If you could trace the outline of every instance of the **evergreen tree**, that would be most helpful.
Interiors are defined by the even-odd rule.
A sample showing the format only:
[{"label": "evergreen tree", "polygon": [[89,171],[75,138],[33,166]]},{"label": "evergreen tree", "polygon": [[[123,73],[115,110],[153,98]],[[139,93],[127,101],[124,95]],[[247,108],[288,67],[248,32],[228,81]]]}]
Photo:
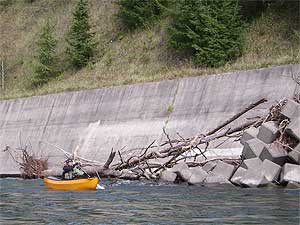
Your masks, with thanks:
[{"label": "evergreen tree", "polygon": [[120,9],[117,15],[121,20],[124,25],[130,30],[134,30],[135,29],[144,27],[152,23],[158,19],[163,12],[163,8],[167,6],[169,1],[170,0],[118,0],[117,2],[120,7]]},{"label": "evergreen tree", "polygon": [[73,19],[71,27],[67,37],[68,46],[67,49],[67,53],[73,66],[77,68],[81,68],[87,65],[95,53],[96,43],[94,40],[94,34],[90,30],[91,28],[89,22],[89,15],[88,0],[78,0],[77,4],[73,13]]},{"label": "evergreen tree", "polygon": [[37,49],[37,53],[35,57],[35,59],[33,63],[33,71],[34,73],[32,78],[31,79],[32,85],[36,87],[48,82],[50,79],[57,76],[56,61],[56,52],[57,40],[53,37],[52,30],[52,29],[48,21],[42,29],[40,37],[37,44],[38,48]]},{"label": "evergreen tree", "polygon": [[204,0],[179,0],[172,16],[172,22],[168,30],[169,38],[169,45],[175,49],[180,50],[187,51],[192,54],[195,64],[200,65],[204,65],[212,67],[216,67],[224,65],[226,62],[235,58],[240,55],[243,47],[243,40],[244,26],[239,13],[239,9],[238,0],[224,0],[220,1]]}]

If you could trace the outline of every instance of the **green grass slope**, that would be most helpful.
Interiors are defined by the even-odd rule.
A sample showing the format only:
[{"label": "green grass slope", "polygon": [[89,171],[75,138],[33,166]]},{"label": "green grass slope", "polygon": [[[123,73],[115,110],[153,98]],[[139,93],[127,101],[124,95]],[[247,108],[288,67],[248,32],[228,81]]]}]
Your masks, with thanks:
[{"label": "green grass slope", "polygon": [[[128,84],[166,79],[173,79],[188,76],[196,76],[231,71],[251,69],[278,65],[300,63],[300,46],[299,9],[289,10],[282,8],[271,8],[249,23],[244,52],[242,56],[235,61],[227,63],[224,67],[217,68],[194,67],[190,60],[186,59],[167,48],[165,37],[165,31],[168,21],[168,17],[152,27],[132,33],[125,33],[115,15],[119,7],[111,0],[100,1],[96,0],[90,0],[90,8],[91,22],[98,44],[97,55],[95,61],[82,70],[76,71],[68,68],[65,59],[65,35],[68,30],[75,2],[74,0],[40,0],[31,2],[30,0],[0,0],[0,11],[1,37],[0,41],[1,57],[5,63],[5,90],[0,91],[0,99],[23,97],[74,90],[88,89],[108,86]],[[60,67],[64,70],[63,74],[56,79],[41,87],[36,89],[29,88],[28,78],[31,74],[30,63],[32,59],[41,28],[49,18],[55,29],[55,35],[59,41],[58,50],[60,61]]]}]

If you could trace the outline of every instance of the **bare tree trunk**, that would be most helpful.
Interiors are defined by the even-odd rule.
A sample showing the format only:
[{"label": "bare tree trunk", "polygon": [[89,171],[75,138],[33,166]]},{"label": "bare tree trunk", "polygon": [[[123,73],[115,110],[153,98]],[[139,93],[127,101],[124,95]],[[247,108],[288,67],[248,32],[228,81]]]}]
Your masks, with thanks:
[{"label": "bare tree trunk", "polygon": [[229,119],[216,128],[207,133],[206,136],[208,136],[215,133],[219,130],[221,129],[238,118],[247,112],[259,105],[267,101],[265,98],[263,98],[258,101],[249,105],[249,106],[239,113],[234,115],[234,116]]}]

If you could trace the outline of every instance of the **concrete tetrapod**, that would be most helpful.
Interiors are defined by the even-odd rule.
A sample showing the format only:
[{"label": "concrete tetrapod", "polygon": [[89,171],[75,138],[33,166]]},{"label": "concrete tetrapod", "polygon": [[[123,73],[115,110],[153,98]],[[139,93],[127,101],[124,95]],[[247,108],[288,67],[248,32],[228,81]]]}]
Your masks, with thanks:
[{"label": "concrete tetrapod", "polygon": [[295,182],[300,183],[300,165],[290,164],[291,163],[287,163],[283,166],[281,174],[281,180],[279,180],[283,183],[288,182]]},{"label": "concrete tetrapod", "polygon": [[300,165],[300,144],[298,144],[292,151],[288,153],[288,157],[292,162],[297,164]]},{"label": "concrete tetrapod", "polygon": [[212,171],[213,173],[222,177],[223,177],[228,180],[231,176],[234,170],[234,166],[229,164],[222,161],[218,161],[215,168]]},{"label": "concrete tetrapod", "polygon": [[267,159],[265,159],[262,164],[262,172],[263,174],[269,182],[278,182],[279,177],[281,170],[281,166]]},{"label": "concrete tetrapod", "polygon": [[234,184],[237,185],[241,185],[240,181],[245,174],[246,174],[247,171],[248,170],[242,167],[239,167],[236,171],[232,177],[230,181]]},{"label": "concrete tetrapod", "polygon": [[275,122],[271,121],[265,123],[263,123],[259,129],[259,131],[257,137],[259,139],[265,143],[268,144],[272,143],[275,140],[279,133],[278,127]]},{"label": "concrete tetrapod", "polygon": [[264,148],[259,157],[262,161],[266,159],[267,159],[275,163],[276,163],[281,166],[286,162],[287,158],[287,153],[285,149],[282,146],[275,143],[273,143],[266,147]]},{"label": "concrete tetrapod", "polygon": [[282,115],[287,118],[292,119],[295,115],[296,113],[300,111],[300,104],[299,104],[293,100],[289,99],[287,99],[287,101],[285,105],[284,106],[281,111],[281,115]]},{"label": "concrete tetrapod", "polygon": [[172,167],[171,170],[173,173],[177,174],[178,177],[184,181],[188,181],[191,176],[192,176],[192,172],[191,170],[185,162],[180,162],[182,163],[179,163]]},{"label": "concrete tetrapod", "polygon": [[229,180],[234,170],[234,166],[229,164],[222,161],[218,161],[214,169],[210,172],[208,172],[208,175],[204,181],[205,183],[212,184],[230,184]]},{"label": "concrete tetrapod", "polygon": [[260,130],[254,127],[251,127],[245,131],[240,139],[240,142],[243,146],[246,142],[247,141],[248,141],[257,137],[259,131]]},{"label": "concrete tetrapod", "polygon": [[246,172],[244,171],[238,172],[241,173],[235,176],[233,176],[235,183],[247,187],[256,187],[265,186],[273,182],[278,183],[278,180],[281,169],[281,167],[275,163],[270,161],[270,160],[266,159],[262,162],[260,159],[253,160],[255,159],[251,159],[251,163],[248,163],[248,168]]},{"label": "concrete tetrapod", "polygon": [[199,184],[203,183],[205,179],[208,175],[209,174],[200,167],[195,167],[190,169],[192,173],[192,174],[189,179],[188,182],[190,184]]},{"label": "concrete tetrapod", "polygon": [[265,186],[269,184],[269,182],[263,174],[258,169],[250,168],[252,169],[248,169],[246,173],[244,175],[240,180],[240,184],[245,187],[260,187]]},{"label": "concrete tetrapod", "polygon": [[300,141],[300,113],[299,113],[297,117],[295,119],[291,119],[291,122],[290,123],[285,130],[288,135],[290,135],[299,141]]},{"label": "concrete tetrapod", "polygon": [[227,180],[229,179],[224,178],[224,177],[218,174],[212,173],[214,172],[209,172],[207,177],[205,178],[204,183],[209,184],[232,184]]},{"label": "concrete tetrapod", "polygon": [[242,154],[245,159],[256,158],[254,157],[259,157],[262,152],[266,147],[264,143],[258,139],[256,138],[255,138],[248,141],[246,141],[244,146]]},{"label": "concrete tetrapod", "polygon": [[174,183],[176,179],[177,175],[169,169],[165,169],[167,170],[164,170],[161,172],[160,179],[163,181]]},{"label": "concrete tetrapod", "polygon": [[256,157],[254,158],[252,158],[243,160],[242,164],[241,165],[242,168],[247,169],[253,168],[259,166],[263,165],[262,164],[262,160],[260,158]]}]

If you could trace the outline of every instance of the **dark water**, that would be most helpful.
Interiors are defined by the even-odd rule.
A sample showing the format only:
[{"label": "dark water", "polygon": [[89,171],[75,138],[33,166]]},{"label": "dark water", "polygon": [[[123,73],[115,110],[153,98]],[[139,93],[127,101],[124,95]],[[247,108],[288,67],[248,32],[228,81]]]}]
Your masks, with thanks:
[{"label": "dark water", "polygon": [[105,181],[106,190],[102,191],[54,191],[46,188],[41,180],[0,179],[0,197],[1,201],[0,208],[0,224],[299,224],[300,220],[299,209],[299,190],[277,189],[241,189],[232,187],[199,187],[183,185],[164,185],[136,182],[117,182]]}]

